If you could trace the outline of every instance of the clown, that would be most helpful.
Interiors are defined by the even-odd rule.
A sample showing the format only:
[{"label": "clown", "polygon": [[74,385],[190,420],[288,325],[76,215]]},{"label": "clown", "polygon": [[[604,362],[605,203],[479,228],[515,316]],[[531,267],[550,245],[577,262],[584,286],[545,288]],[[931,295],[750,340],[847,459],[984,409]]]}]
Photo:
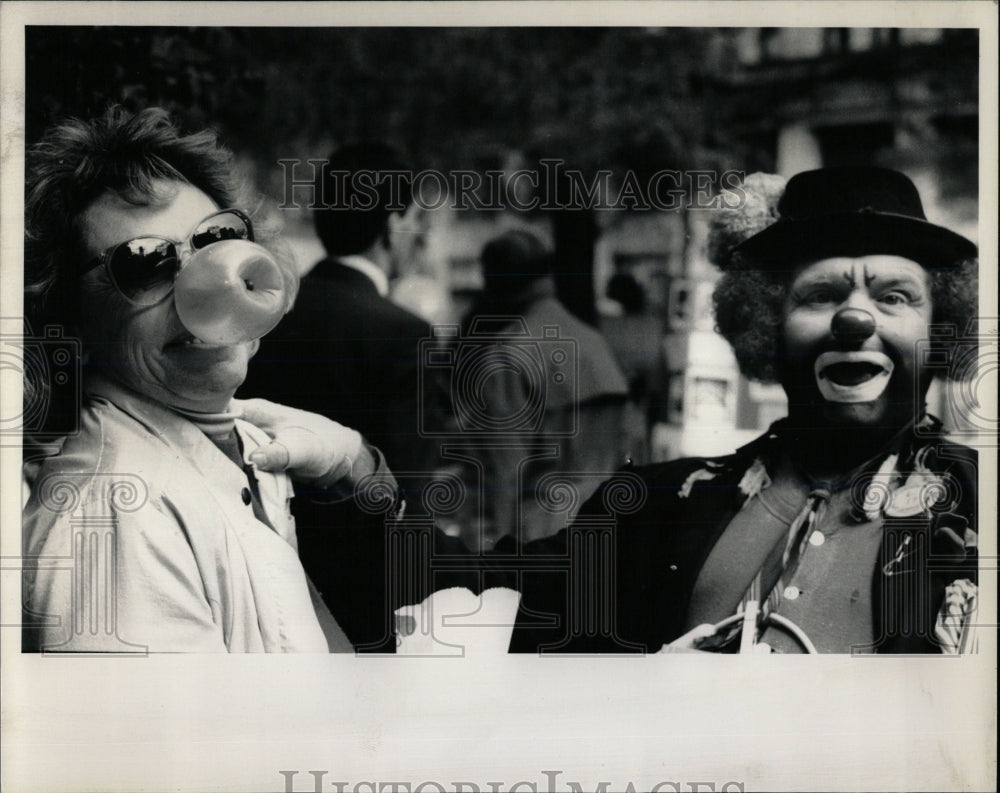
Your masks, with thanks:
[{"label": "clown", "polygon": [[[917,191],[908,178],[894,170],[859,168],[826,168],[797,175],[786,184],[752,176],[745,187],[743,204],[717,220],[710,249],[723,274],[714,296],[717,327],[733,347],[742,372],[755,380],[780,383],[788,398],[788,416],[732,455],[713,459],[685,459],[621,472],[584,505],[579,522],[554,538],[526,545],[527,554],[564,555],[574,547],[573,535],[604,519],[614,527],[613,556],[603,559],[610,572],[598,585],[575,566],[566,580],[542,572],[523,574],[522,607],[511,649],[597,652],[698,650],[853,653],[957,653],[966,648],[976,593],[976,459],[973,451],[945,440],[940,422],[923,409],[933,362],[949,351],[930,331],[944,325],[964,334],[977,306],[976,247],[963,237],[927,221]],[[639,507],[624,515],[611,509],[611,490],[638,486]]]}]

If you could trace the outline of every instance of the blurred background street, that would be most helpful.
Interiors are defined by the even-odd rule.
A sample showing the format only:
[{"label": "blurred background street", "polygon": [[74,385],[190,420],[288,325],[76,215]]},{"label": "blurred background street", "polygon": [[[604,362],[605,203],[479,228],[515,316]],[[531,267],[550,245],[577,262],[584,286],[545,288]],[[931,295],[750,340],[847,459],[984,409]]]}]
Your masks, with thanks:
[{"label": "blurred background street", "polygon": [[[189,129],[216,127],[262,193],[284,204],[285,231],[304,273],[323,255],[306,207],[310,192],[296,186],[289,201],[289,172],[278,161],[299,160],[294,179],[308,178],[307,159],[324,159],[336,145],[362,138],[380,138],[406,151],[416,169],[514,175],[552,157],[591,180],[607,173],[606,188],[587,206],[525,210],[442,207],[428,213],[434,233],[394,289],[395,300],[434,323],[456,323],[484,286],[478,256],[485,243],[507,228],[531,229],[555,250],[557,295],[570,310],[604,334],[629,382],[633,413],[631,455],[638,461],[727,452],[785,413],[780,388],[751,383],[740,376],[728,347],[714,332],[710,296],[717,273],[705,254],[708,212],[693,206],[698,191],[714,197],[726,171],[792,174],[822,165],[879,164],[905,171],[919,187],[929,219],[977,241],[979,111],[977,30],[804,28],[252,28],[30,27],[27,33],[27,144],[35,142],[47,125],[67,115],[91,116],[113,100],[133,109],[160,104]],[[680,183],[684,200],[666,210],[613,201],[631,174],[642,184],[661,171],[708,175]],[[930,409],[953,421],[951,401],[937,388]]]}]

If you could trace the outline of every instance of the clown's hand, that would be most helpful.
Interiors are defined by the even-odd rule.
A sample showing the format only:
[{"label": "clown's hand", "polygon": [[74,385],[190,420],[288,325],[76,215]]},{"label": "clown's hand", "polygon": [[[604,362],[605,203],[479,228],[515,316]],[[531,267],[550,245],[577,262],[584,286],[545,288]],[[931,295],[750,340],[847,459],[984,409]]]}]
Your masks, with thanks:
[{"label": "clown's hand", "polygon": [[668,644],[664,645],[659,653],[683,653],[704,652],[697,646],[699,642],[715,634],[716,630],[716,626],[706,623],[697,626]]},{"label": "clown's hand", "polygon": [[261,399],[233,400],[234,409],[241,412],[243,419],[263,430],[272,438],[272,442],[255,450],[250,456],[250,461],[260,470],[270,472],[286,472],[296,481],[328,487],[348,477],[355,480],[375,470],[375,460],[364,444],[360,433],[320,415],[292,408]]}]

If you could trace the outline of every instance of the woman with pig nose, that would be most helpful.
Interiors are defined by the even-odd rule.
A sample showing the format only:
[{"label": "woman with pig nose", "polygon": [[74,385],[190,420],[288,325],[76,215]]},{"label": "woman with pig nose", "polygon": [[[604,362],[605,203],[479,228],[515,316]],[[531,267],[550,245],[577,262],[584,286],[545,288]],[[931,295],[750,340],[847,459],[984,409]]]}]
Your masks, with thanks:
[{"label": "woman with pig nose", "polygon": [[[85,653],[209,652],[323,652],[352,649],[347,638],[307,578],[298,557],[288,475],[264,471],[272,441],[233,398],[262,335],[274,327],[293,302],[299,280],[271,230],[256,222],[241,199],[231,156],[209,132],[184,136],[158,108],[132,115],[116,107],[90,122],[70,121],[51,129],[30,154],[26,211],[26,297],[47,319],[81,341],[83,379],[76,428],[31,478],[31,495],[24,512],[25,602],[32,623],[24,630],[25,650]],[[356,432],[328,422],[334,440],[316,453],[297,457],[295,474],[322,491],[377,469],[381,460]]]}]

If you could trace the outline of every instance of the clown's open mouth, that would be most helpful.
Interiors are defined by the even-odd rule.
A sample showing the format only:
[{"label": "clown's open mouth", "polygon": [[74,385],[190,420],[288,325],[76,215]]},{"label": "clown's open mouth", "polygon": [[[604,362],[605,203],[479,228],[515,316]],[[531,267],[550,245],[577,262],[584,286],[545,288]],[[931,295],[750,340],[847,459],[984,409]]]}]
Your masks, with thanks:
[{"label": "clown's open mouth", "polygon": [[891,360],[886,355],[876,352],[827,352],[820,355],[815,362],[814,371],[818,387],[823,398],[831,402],[852,403],[873,401],[879,397],[889,383],[894,366]]},{"label": "clown's open mouth", "polygon": [[871,379],[884,371],[882,367],[866,362],[851,363],[844,362],[834,364],[825,368],[821,374],[835,384],[849,386],[858,385]]}]

